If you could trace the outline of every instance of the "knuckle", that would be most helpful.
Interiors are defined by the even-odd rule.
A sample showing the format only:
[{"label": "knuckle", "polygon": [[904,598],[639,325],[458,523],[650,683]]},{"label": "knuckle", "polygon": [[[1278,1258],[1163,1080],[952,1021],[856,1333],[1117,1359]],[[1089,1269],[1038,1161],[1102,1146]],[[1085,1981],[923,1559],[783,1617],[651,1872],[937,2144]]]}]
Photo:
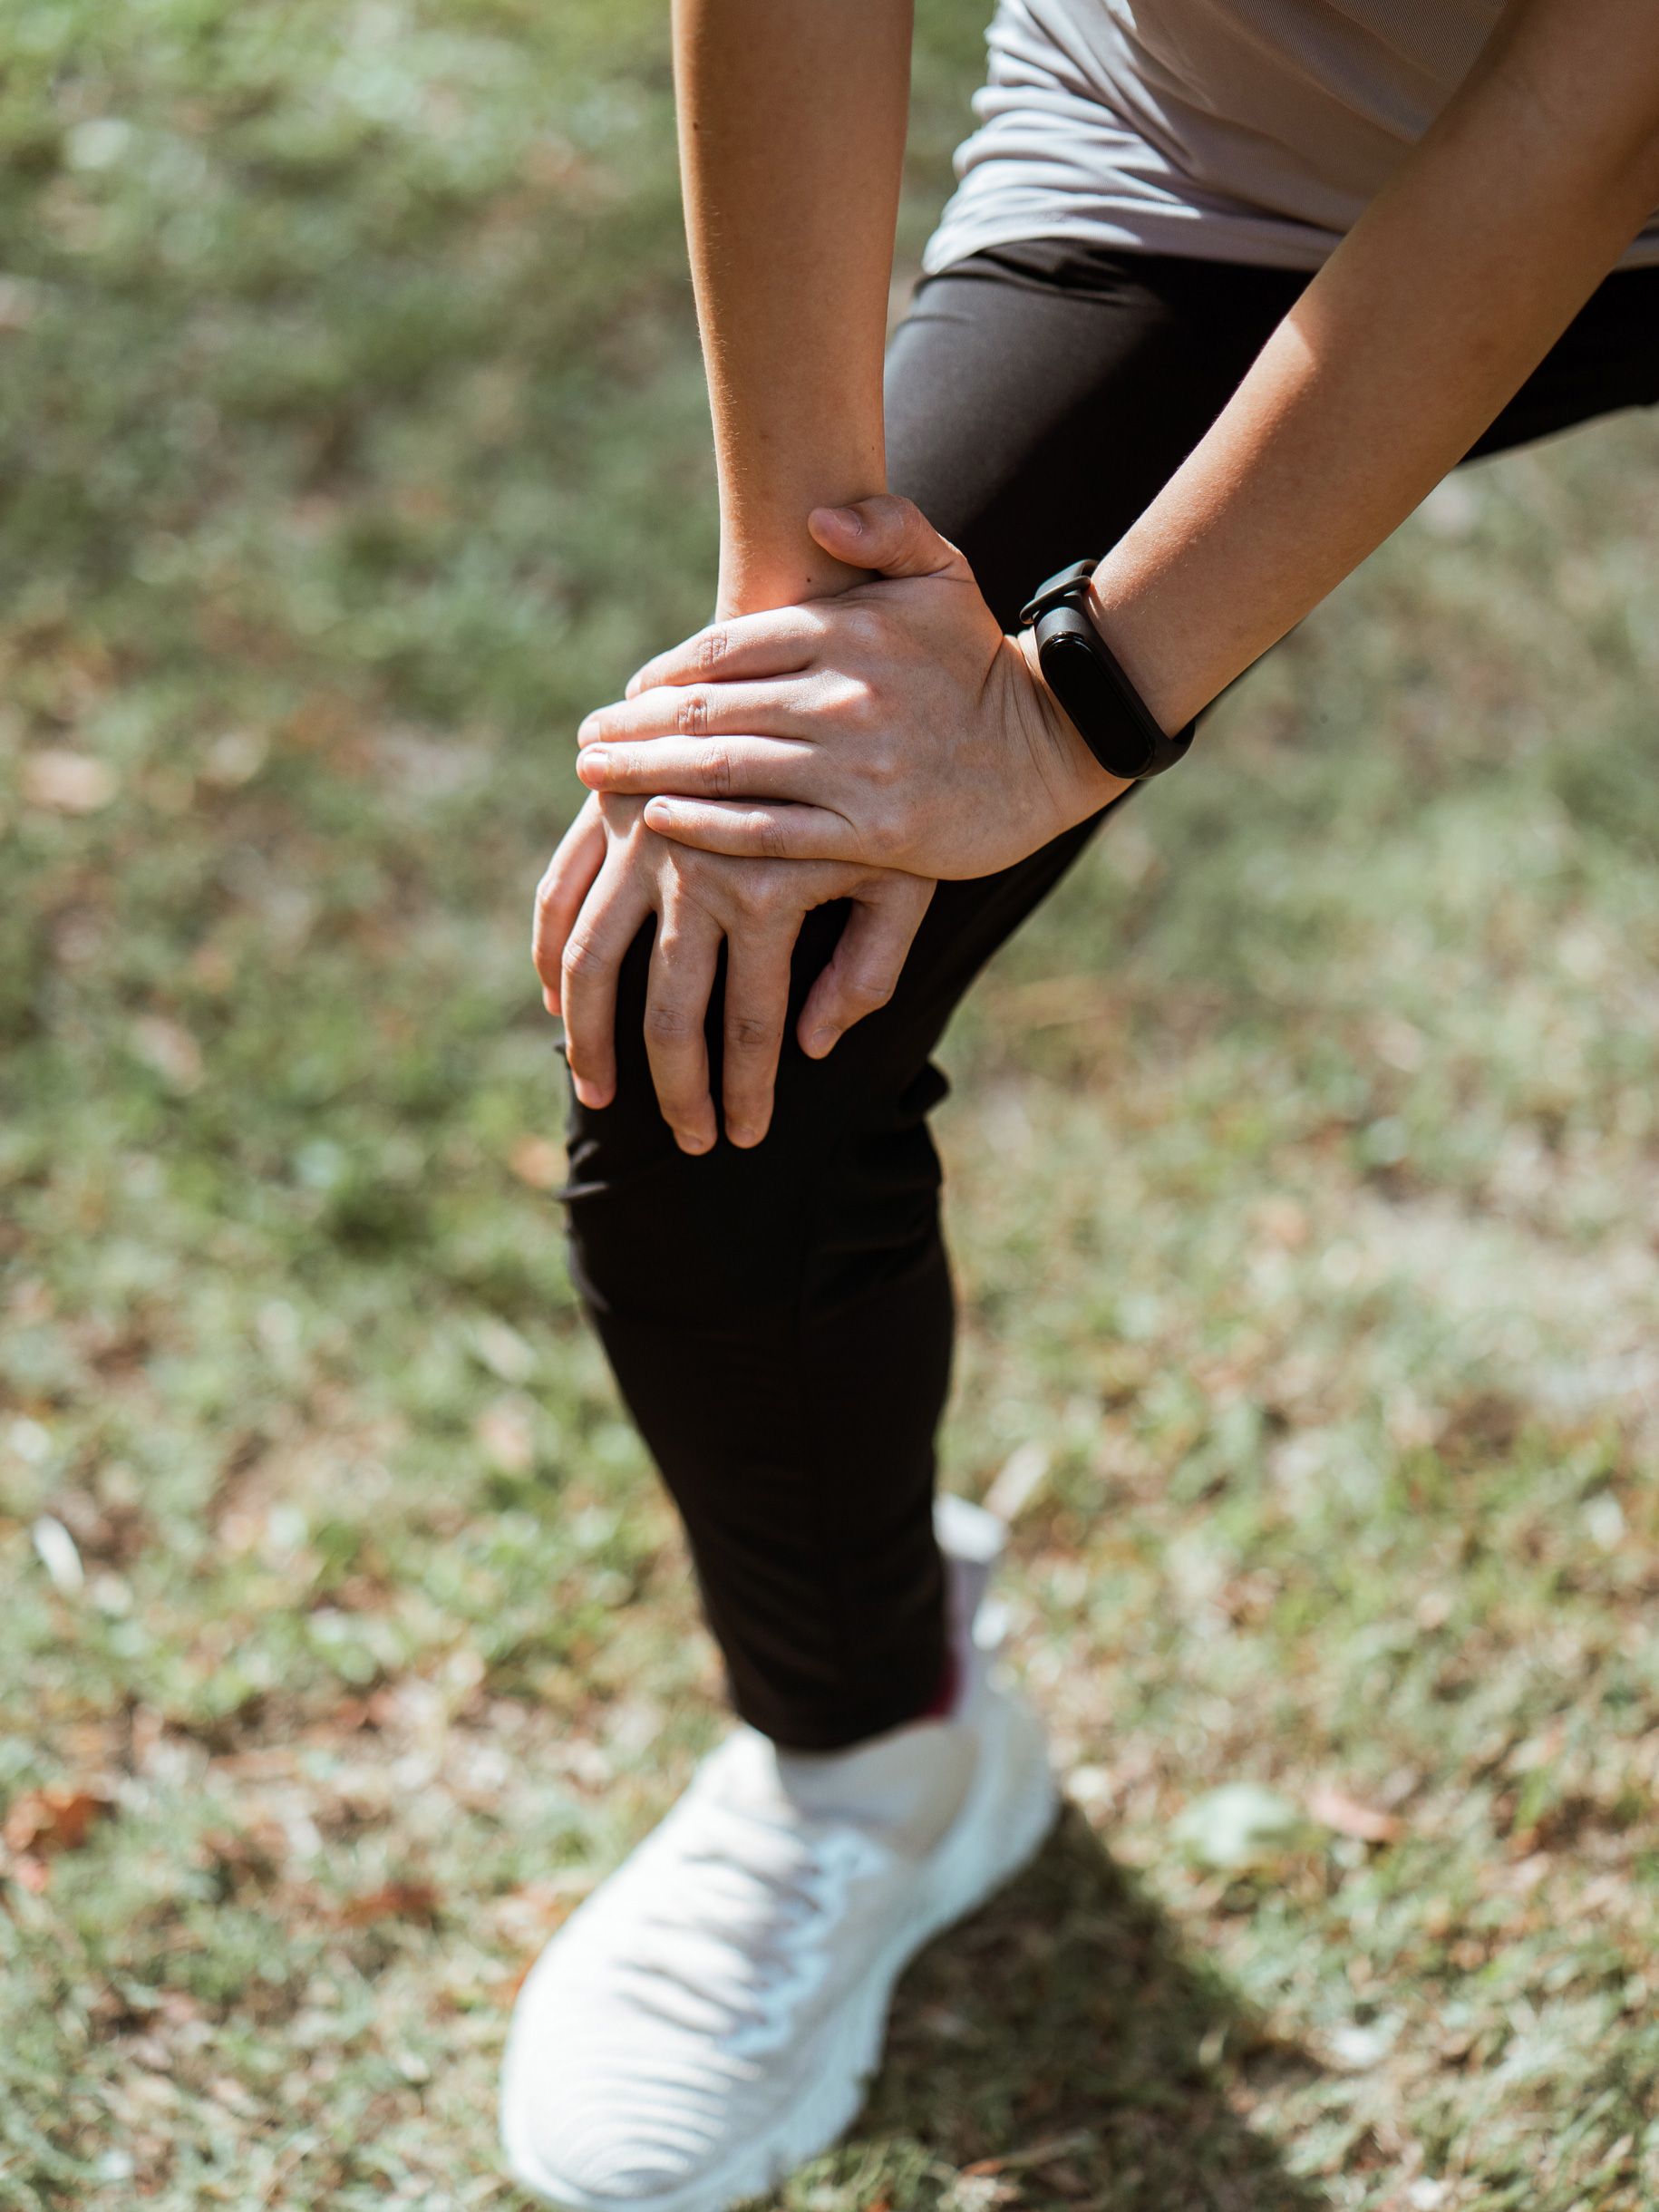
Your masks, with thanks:
[{"label": "knuckle", "polygon": [[562,973],[569,979],[583,979],[593,974],[602,965],[602,955],[599,947],[593,938],[584,934],[573,934],[566,944],[562,962]]},{"label": "knuckle", "polygon": [[877,815],[865,828],[865,840],[869,855],[879,863],[890,863],[902,857],[908,848],[907,826],[902,814],[886,810]]},{"label": "knuckle", "polygon": [[876,737],[869,747],[866,758],[866,772],[870,782],[884,790],[891,788],[898,779],[902,765],[899,751],[889,735],[882,734]]},{"label": "knuckle", "polygon": [[723,626],[714,626],[703,632],[698,640],[694,655],[694,662],[699,674],[710,674],[717,672],[731,650],[731,637]]},{"label": "knuckle", "polygon": [[673,1001],[655,1001],[647,1004],[644,1017],[644,1028],[648,1038],[661,1044],[679,1044],[689,1041],[697,1032],[699,1025],[688,1007]]},{"label": "knuckle", "polygon": [[734,778],[730,750],[723,744],[711,745],[706,757],[705,769],[710,789],[715,796],[723,798],[730,794]]},{"label": "knuckle", "polygon": [[871,606],[864,605],[848,610],[845,620],[848,634],[852,643],[863,653],[873,653],[879,650],[885,639],[887,628],[886,618],[878,609]]},{"label": "knuckle", "polygon": [[705,694],[694,689],[688,691],[677,701],[675,710],[675,725],[678,734],[688,737],[699,737],[706,732],[709,718],[709,703]]},{"label": "knuckle", "polygon": [[740,1011],[728,1012],[726,1023],[726,1037],[730,1045],[751,1050],[767,1047],[775,1042],[779,1033],[776,1024],[766,1017]]},{"label": "knuckle", "polygon": [[889,978],[867,976],[851,977],[848,985],[848,996],[867,1012],[872,1012],[888,1004],[893,995],[894,985]]},{"label": "knuckle", "polygon": [[706,913],[720,903],[721,876],[716,857],[696,848],[681,846],[663,839],[671,849],[665,858],[675,895],[687,907]]},{"label": "knuckle", "polygon": [[769,869],[752,868],[744,870],[736,889],[737,904],[746,917],[756,923],[769,921],[781,912],[784,887]]},{"label": "knuckle", "polygon": [[839,718],[859,732],[872,732],[879,727],[879,701],[874,686],[863,680],[849,683],[836,703],[836,711]]}]

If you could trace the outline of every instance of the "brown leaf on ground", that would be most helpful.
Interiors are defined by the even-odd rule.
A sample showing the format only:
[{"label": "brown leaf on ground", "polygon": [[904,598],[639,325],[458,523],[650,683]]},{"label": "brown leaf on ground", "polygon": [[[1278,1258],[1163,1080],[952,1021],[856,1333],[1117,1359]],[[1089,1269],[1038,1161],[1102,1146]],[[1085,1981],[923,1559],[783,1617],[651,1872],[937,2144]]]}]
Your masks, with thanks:
[{"label": "brown leaf on ground", "polygon": [[490,1985],[489,1994],[492,2000],[504,2010],[509,2010],[517,1999],[535,1963],[535,1957],[527,1959],[511,1975],[501,1978]]},{"label": "brown leaf on ground", "polygon": [[439,1897],[434,1886],[426,1882],[392,1882],[350,1901],[340,1909],[339,1919],[346,1926],[364,1926],[385,1918],[402,1918],[420,1921],[429,1926],[435,1921]]},{"label": "brown leaf on ground", "polygon": [[10,1851],[39,1859],[53,1853],[82,1848],[93,1823],[112,1809],[112,1800],[102,1791],[60,1785],[25,1791],[11,1806],[1,1832]]},{"label": "brown leaf on ground", "polygon": [[112,771],[102,762],[66,748],[47,748],[34,752],[24,757],[22,771],[24,797],[32,805],[61,813],[85,814],[100,810],[116,797],[119,783]]},{"label": "brown leaf on ground", "polygon": [[1310,1795],[1306,1806],[1311,1817],[1324,1826],[1343,1835],[1375,1844],[1395,1841],[1403,1832],[1403,1823],[1398,1817],[1370,1807],[1350,1797],[1334,1785],[1326,1783],[1316,1788]]},{"label": "brown leaf on ground", "polygon": [[193,1857],[231,1895],[269,1887],[278,1877],[286,1850],[286,1838],[276,1821],[263,1821],[241,1829],[211,1829],[199,1838]]},{"label": "brown leaf on ground", "polygon": [[535,1462],[535,1440],[533,1410],[523,1397],[516,1395],[501,1399],[482,1410],[474,1423],[474,1434],[488,1458],[508,1474],[527,1473]]},{"label": "brown leaf on ground", "polygon": [[131,1040],[135,1055],[177,1093],[189,1093],[200,1086],[204,1070],[202,1053],[194,1037],[179,1023],[162,1014],[141,1015],[131,1024]]},{"label": "brown leaf on ground", "polygon": [[1018,2170],[1037,2170],[1052,2167],[1062,2160],[1096,2147],[1098,2138],[1091,2131],[1076,2131],[1010,2152],[981,2159],[961,2168],[962,2177],[979,2178],[993,2177]]}]

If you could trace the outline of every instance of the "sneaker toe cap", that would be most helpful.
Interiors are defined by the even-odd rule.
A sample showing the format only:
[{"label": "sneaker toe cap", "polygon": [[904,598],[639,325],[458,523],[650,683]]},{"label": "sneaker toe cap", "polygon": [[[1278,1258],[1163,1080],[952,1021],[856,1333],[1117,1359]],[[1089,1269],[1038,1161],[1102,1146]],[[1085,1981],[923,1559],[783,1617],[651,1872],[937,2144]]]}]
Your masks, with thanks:
[{"label": "sneaker toe cap", "polygon": [[549,2202],[572,2207],[614,2209],[669,2205],[696,2185],[708,2169],[715,2146],[691,2117],[642,2113],[637,2094],[629,2100],[606,2096],[585,2083],[575,2094],[538,2100],[504,2098],[502,2132],[509,2163],[518,2179]]}]

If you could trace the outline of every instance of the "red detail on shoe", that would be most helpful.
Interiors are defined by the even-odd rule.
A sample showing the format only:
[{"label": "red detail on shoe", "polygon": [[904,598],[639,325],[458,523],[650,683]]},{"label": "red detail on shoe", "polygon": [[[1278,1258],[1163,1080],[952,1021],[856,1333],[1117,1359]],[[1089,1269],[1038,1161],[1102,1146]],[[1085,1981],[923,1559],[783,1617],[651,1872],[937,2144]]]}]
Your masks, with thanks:
[{"label": "red detail on shoe", "polygon": [[956,1653],[947,1649],[939,1683],[932,1701],[917,1717],[920,1720],[927,1721],[943,1719],[948,1716],[955,1707],[960,1684],[960,1669]]}]

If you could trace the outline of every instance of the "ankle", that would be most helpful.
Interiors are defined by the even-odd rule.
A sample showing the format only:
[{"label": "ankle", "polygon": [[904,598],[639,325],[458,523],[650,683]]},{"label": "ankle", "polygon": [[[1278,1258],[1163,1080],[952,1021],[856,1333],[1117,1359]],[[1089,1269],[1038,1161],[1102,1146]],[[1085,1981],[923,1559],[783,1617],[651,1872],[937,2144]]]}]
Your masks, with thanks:
[{"label": "ankle", "polygon": [[953,1648],[947,1648],[944,1655],[940,1675],[931,1700],[917,1715],[917,1721],[936,1721],[950,1718],[956,1707],[962,1685],[962,1670],[958,1655]]}]

